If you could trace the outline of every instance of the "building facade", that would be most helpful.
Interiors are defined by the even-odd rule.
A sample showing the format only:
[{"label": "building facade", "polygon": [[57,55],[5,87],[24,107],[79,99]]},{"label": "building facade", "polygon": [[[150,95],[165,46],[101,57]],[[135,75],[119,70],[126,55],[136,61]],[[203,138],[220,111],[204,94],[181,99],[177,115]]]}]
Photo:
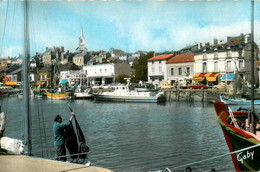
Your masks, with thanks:
[{"label": "building facade", "polygon": [[171,82],[170,83],[171,85],[175,85],[177,87],[187,86],[191,83],[192,83],[194,72],[194,54],[192,53],[190,54],[183,54],[177,55],[166,61],[167,67],[167,80]]},{"label": "building facade", "polygon": [[[251,80],[251,44],[246,40],[249,40],[248,35],[241,35],[237,37],[228,37],[227,42],[222,44],[208,45],[203,47],[195,53],[194,74],[195,72],[194,79],[195,80],[202,82],[204,77],[205,80],[204,83],[207,83],[207,73],[217,73],[221,77],[216,78],[217,82],[224,81],[224,78],[226,78],[231,74],[235,74],[241,77],[243,81],[248,82],[252,81]],[[255,67],[254,71],[256,71],[257,51],[255,51]],[[255,77],[257,80],[256,82],[258,83],[258,74],[259,73],[255,72]],[[203,76],[201,75],[206,74]]]},{"label": "building facade", "polygon": [[167,63],[166,65],[167,60],[168,60],[174,56],[173,54],[165,54],[167,55],[162,55],[156,56],[152,58],[151,58],[147,61],[148,65],[148,81],[149,83],[158,84],[162,81],[167,79],[168,78],[167,67]]},{"label": "building facade", "polygon": [[125,75],[129,76],[130,74],[130,64],[110,63],[108,64],[101,64],[84,66],[83,69],[83,71],[87,74],[88,82],[89,85],[104,85],[108,84],[115,83],[115,78],[119,75]]}]

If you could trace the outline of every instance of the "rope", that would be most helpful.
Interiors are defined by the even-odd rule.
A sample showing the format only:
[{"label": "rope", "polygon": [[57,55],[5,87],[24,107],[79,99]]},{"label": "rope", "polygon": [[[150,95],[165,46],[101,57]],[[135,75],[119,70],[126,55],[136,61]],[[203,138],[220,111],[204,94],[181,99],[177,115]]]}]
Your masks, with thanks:
[{"label": "rope", "polygon": [[[211,160],[219,158],[230,155],[241,152],[247,150],[260,146],[260,144],[258,144],[248,147],[232,152],[217,156],[210,158],[195,162],[186,164],[184,165],[178,166],[171,169],[178,169],[180,168],[189,166],[200,163]],[[169,170],[169,168],[165,168],[168,170]]]},{"label": "rope", "polygon": [[90,153],[92,151],[83,153],[72,154],[68,155],[58,156],[54,158],[51,159],[54,160],[58,158],[67,157],[79,155],[85,155]]}]

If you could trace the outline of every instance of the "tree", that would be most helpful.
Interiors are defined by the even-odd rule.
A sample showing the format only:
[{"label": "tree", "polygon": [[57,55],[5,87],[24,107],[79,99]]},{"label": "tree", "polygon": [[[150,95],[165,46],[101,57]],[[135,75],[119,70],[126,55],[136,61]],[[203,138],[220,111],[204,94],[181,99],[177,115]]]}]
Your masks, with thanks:
[{"label": "tree", "polygon": [[124,78],[128,78],[130,76],[124,75],[118,75],[115,79],[116,83],[122,83],[126,84],[127,82],[128,81]]},{"label": "tree", "polygon": [[148,79],[148,69],[147,60],[153,57],[154,56],[154,52],[153,51],[148,53],[146,53],[148,54],[142,57],[140,57],[138,61],[134,63],[135,75],[135,81],[139,82],[140,80],[145,81],[149,80]]}]

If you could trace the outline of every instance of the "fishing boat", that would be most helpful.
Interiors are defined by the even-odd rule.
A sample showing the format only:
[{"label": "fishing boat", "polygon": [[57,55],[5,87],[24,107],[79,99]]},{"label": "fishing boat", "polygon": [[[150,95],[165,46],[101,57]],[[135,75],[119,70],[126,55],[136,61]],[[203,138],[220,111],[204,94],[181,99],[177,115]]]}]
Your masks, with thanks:
[{"label": "fishing boat", "polygon": [[[254,106],[256,102],[254,99],[254,89],[251,89],[251,103],[244,101],[239,101],[240,105],[228,105],[223,102],[219,102],[214,103],[215,110],[218,117],[218,121],[221,127],[227,144],[229,148],[233,163],[236,171],[260,171],[260,165],[259,161],[260,157],[260,118],[259,114],[255,112]],[[251,41],[251,85],[254,85],[254,63],[255,59],[254,46],[254,24],[253,20],[254,12],[254,1],[251,1],[252,12]],[[229,100],[228,103],[237,103],[237,101],[233,101]],[[245,102],[249,104],[246,107]],[[222,99],[222,101],[226,101],[228,100]],[[245,104],[241,105],[243,103]]]},{"label": "fishing boat", "polygon": [[[221,96],[220,97],[220,101],[226,104],[239,104],[237,105],[241,104],[242,106],[242,104],[249,105],[251,104],[251,100],[241,99],[227,99]],[[259,105],[260,104],[260,100],[254,100],[254,104],[257,105]]]},{"label": "fishing boat", "polygon": [[93,98],[92,89],[93,88],[89,88],[82,86],[78,86],[75,90],[74,94],[75,98],[79,98],[77,99],[82,98]]},{"label": "fishing boat", "polygon": [[68,92],[63,93],[57,92],[53,93],[46,91],[47,98],[55,100],[64,100],[71,99],[70,93]]},{"label": "fishing boat", "polygon": [[[241,108],[237,110],[244,110],[242,111],[234,111],[229,108],[222,102],[214,103],[215,110],[218,116],[218,121],[221,127],[227,144],[229,148],[230,152],[236,152],[231,155],[233,162],[236,171],[256,171],[260,170],[260,165],[259,161],[260,157],[260,123],[257,121],[256,128],[256,133],[250,131],[250,126],[253,127],[249,123],[250,114],[252,114],[247,110]],[[259,117],[259,115],[254,115],[257,116]]]},{"label": "fishing boat", "polygon": [[121,84],[120,84],[116,86],[112,86],[111,89],[114,91],[104,91],[100,90],[96,93],[93,93],[94,99],[97,101],[109,101],[128,102],[145,102],[150,103],[165,102],[166,100],[166,98],[163,92],[151,91],[137,91],[133,89],[130,89],[130,81],[129,79],[127,85]]}]

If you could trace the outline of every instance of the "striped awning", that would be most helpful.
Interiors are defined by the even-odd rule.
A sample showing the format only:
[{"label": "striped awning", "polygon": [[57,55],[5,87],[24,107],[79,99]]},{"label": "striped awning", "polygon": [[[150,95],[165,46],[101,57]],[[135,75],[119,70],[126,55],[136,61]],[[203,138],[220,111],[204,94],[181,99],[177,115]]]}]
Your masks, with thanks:
[{"label": "striped awning", "polygon": [[198,82],[201,82],[205,80],[205,73],[196,73],[193,77],[194,80]]},{"label": "striped awning", "polygon": [[205,76],[208,82],[212,82],[216,81],[217,76],[219,76],[219,73],[207,73]]},{"label": "striped awning", "polygon": [[36,85],[44,85],[46,83],[44,82],[37,82]]},{"label": "striped awning", "polygon": [[11,85],[9,86],[17,85],[17,82],[5,82],[5,85]]}]

